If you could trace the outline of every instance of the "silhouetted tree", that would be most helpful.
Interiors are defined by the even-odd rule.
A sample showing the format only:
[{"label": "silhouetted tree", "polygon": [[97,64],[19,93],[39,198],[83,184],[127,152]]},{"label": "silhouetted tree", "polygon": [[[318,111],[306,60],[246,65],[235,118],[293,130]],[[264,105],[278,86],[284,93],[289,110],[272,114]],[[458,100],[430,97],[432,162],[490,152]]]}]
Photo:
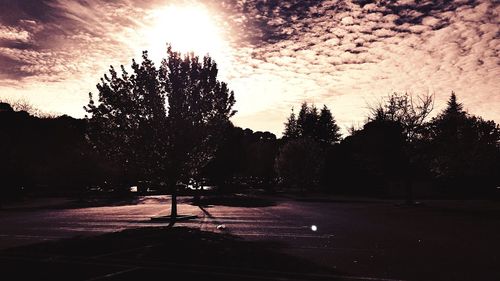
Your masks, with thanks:
[{"label": "silhouetted tree", "polygon": [[[342,158],[336,160],[341,162],[333,169],[343,171],[338,177],[342,177],[341,181],[345,182],[354,188],[353,192],[361,192],[367,194],[374,194],[381,195],[384,186],[399,181],[404,180],[404,174],[408,165],[404,149],[405,145],[405,140],[402,128],[400,124],[396,122],[387,120],[374,120],[366,123],[363,128],[355,131],[351,135],[344,139],[340,146],[344,155],[337,152]],[[345,169],[346,165],[349,169]]]},{"label": "silhouetted tree", "polygon": [[306,190],[311,189],[318,186],[324,162],[323,152],[321,146],[314,140],[310,138],[299,138],[299,139],[288,141],[280,150],[277,158],[275,164],[277,172],[284,185],[295,188],[299,188],[302,192]]},{"label": "silhouetted tree", "polygon": [[[285,125],[285,130],[283,133],[284,146],[282,147],[276,160],[275,168],[278,174],[286,185],[296,187],[301,182],[307,185],[307,187],[316,186],[320,184],[320,178],[325,184],[327,176],[323,174],[327,154],[332,155],[329,151],[332,145],[339,142],[340,138],[339,128],[330,111],[325,104],[320,112],[314,105],[309,106],[306,101],[302,104],[297,119],[295,116],[293,109]],[[294,157],[302,154],[306,162],[310,162],[313,167],[300,171],[302,163],[286,163],[286,161],[300,161]],[[304,144],[312,144],[310,154],[317,153],[316,148],[323,152],[316,155],[308,155],[307,151],[300,151],[305,148]],[[297,174],[307,177],[302,180],[296,178]],[[331,161],[328,161],[328,167],[333,166]],[[299,186],[303,191],[306,186]],[[294,142],[289,144],[290,140]],[[298,174],[293,173],[298,172]]]},{"label": "silhouetted tree", "polygon": [[132,182],[142,178],[156,178],[166,174],[166,150],[162,146],[167,142],[166,127],[166,111],[164,98],[165,93],[157,79],[159,72],[144,52],[143,61],[140,65],[134,59],[132,65],[133,74],[131,75],[121,66],[122,73],[120,76],[111,65],[109,75],[105,75],[97,86],[98,92],[98,103],[95,102],[91,93],[89,103],[85,109],[92,116],[87,119],[89,125],[87,135],[95,150],[118,165],[124,174],[120,185],[127,186]]},{"label": "silhouetted tree", "polygon": [[271,188],[269,184],[274,177],[274,163],[278,150],[278,141],[275,135],[269,132],[254,132],[249,129],[243,129],[236,127],[230,127],[227,132],[221,145],[215,156],[203,171],[203,176],[213,180],[219,187],[223,187],[225,191],[230,191],[240,187],[258,187]]},{"label": "silhouetted tree", "polygon": [[382,100],[377,106],[370,108],[370,116],[368,117],[369,121],[381,120],[397,122],[401,125],[407,142],[411,143],[418,140],[425,128],[427,118],[432,111],[434,103],[432,95],[424,95],[415,97],[408,93],[392,93],[386,100]]},{"label": "silhouetted tree", "polygon": [[325,144],[332,144],[338,142],[340,138],[339,128],[326,104],[319,113],[318,110],[314,105],[310,106],[305,102],[301,106],[297,120],[293,111],[293,109],[285,125],[285,130],[283,133],[283,137],[285,140],[303,137],[307,137],[315,139]]},{"label": "silhouetted tree", "polygon": [[402,131],[405,142],[404,150],[407,160],[407,168],[404,172],[406,180],[406,200],[408,204],[413,204],[413,191],[412,187],[415,175],[420,170],[419,166],[421,163],[421,148],[422,150],[421,141],[425,133],[427,118],[433,109],[433,97],[430,95],[425,95],[414,97],[410,94],[406,93],[402,94],[396,93],[392,93],[387,99],[382,101],[376,106],[371,108],[371,113],[367,120],[372,121],[388,121],[398,123]]},{"label": "silhouetted tree", "polygon": [[297,120],[294,112],[292,107],[292,111],[290,115],[285,124],[285,129],[283,133],[283,139],[295,139],[299,137],[299,134]]},{"label": "silhouetted tree", "polygon": [[251,183],[262,187],[269,188],[269,183],[274,177],[274,163],[278,150],[278,146],[275,135],[270,136],[265,133],[259,132],[253,133],[257,138],[245,147],[245,167],[244,174],[248,177],[256,178],[257,182]]},{"label": "silhouetted tree", "polygon": [[[19,112],[25,112],[29,114],[30,116],[42,118],[54,118],[58,116],[54,113],[50,113],[46,111],[43,111],[37,108],[25,99],[21,98],[22,99],[11,100],[7,99],[3,100],[0,100],[0,104],[8,105],[12,111]],[[1,105],[0,107],[0,111],[2,111]]]},{"label": "silhouetted tree", "polygon": [[205,166],[202,172],[203,177],[207,178],[224,191],[228,190],[231,187],[230,184],[233,178],[242,171],[243,163],[244,147],[243,137],[244,133],[242,128],[232,126],[228,126],[225,133],[222,135],[224,136],[214,158]]},{"label": "silhouetted tree", "polygon": [[321,141],[327,144],[331,144],[336,143],[340,141],[341,134],[339,132],[340,129],[333,117],[331,112],[325,104],[320,113],[317,124],[317,138]]},{"label": "silhouetted tree", "polygon": [[447,107],[441,115],[445,117],[454,118],[464,117],[466,115],[462,104],[457,102],[456,94],[452,91],[450,98],[447,103]]},{"label": "silhouetted tree", "polygon": [[9,196],[13,197],[18,196],[22,193],[30,193],[53,192],[69,194],[76,192],[81,192],[87,183],[88,175],[96,173],[90,173],[91,164],[87,166],[85,161],[89,151],[84,138],[85,124],[84,120],[80,120],[65,116],[54,118],[40,118],[23,111],[15,112],[8,106],[2,106],[8,110],[0,111],[0,154],[3,158],[0,162],[0,177],[2,181],[2,191]]},{"label": "silhouetted tree", "polygon": [[430,136],[432,143],[433,151],[433,155],[431,163],[431,171],[438,179],[458,189],[462,186],[468,184],[483,185],[479,183],[489,184],[493,184],[495,176],[498,172],[500,159],[499,145],[500,137],[500,127],[492,121],[486,121],[481,118],[469,114],[463,109],[463,105],[457,102],[456,93],[452,93],[445,109],[436,117],[430,122]]},{"label": "silhouetted tree", "polygon": [[0,166],[0,179],[2,188],[0,191],[2,194],[0,197],[0,209],[4,201],[16,193],[17,186],[14,186],[18,177],[17,173],[19,173],[16,157],[17,147],[15,146],[19,143],[14,134],[14,127],[21,125],[20,122],[16,122],[16,114],[13,110],[10,104],[1,102],[0,105],[0,153],[1,157]]},{"label": "silhouetted tree", "polygon": [[300,137],[306,137],[317,138],[317,132],[318,118],[319,116],[317,108],[314,105],[310,106],[305,102],[304,102],[301,107],[298,117],[297,122],[297,126]]},{"label": "silhouetted tree", "polygon": [[1,102],[0,100],[0,112],[12,112],[14,111],[12,107],[9,103]]},{"label": "silhouetted tree", "polygon": [[215,153],[223,130],[229,123],[229,118],[236,113],[231,109],[235,102],[233,93],[228,90],[226,83],[217,80],[218,69],[216,64],[208,55],[200,61],[199,57],[190,54],[183,56],[168,46],[166,57],[158,70],[144,51],[141,65],[133,61],[132,68],[134,73],[130,76],[122,66],[122,76],[118,76],[112,67],[110,71],[111,77],[105,76],[98,85],[99,95],[99,104],[95,103],[91,95],[89,104],[85,109],[92,115],[89,121],[90,126],[89,137],[96,147],[123,165],[130,174],[136,169],[142,177],[151,177],[165,182],[172,193],[171,216],[173,223],[177,216],[177,181],[187,180],[199,173],[201,168],[205,166]]}]

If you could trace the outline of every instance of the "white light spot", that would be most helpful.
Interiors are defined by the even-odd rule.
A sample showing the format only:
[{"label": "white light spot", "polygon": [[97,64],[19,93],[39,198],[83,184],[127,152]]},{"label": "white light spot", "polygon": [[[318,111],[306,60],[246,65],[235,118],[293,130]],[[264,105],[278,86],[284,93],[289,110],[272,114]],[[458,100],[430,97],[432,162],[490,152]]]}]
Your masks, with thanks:
[{"label": "white light spot", "polygon": [[[208,9],[203,5],[193,5],[180,6],[171,5],[158,9],[149,16],[152,25],[144,28],[143,32],[145,36],[144,40],[150,45],[145,47],[149,52],[150,58],[156,61],[160,61],[166,54],[166,43],[172,44],[173,50],[183,53],[192,52],[199,56],[203,56],[209,53],[212,58],[219,58],[224,56],[228,50],[229,45],[225,38],[223,26],[216,19],[217,13]],[[144,49],[144,46],[140,46],[140,50]]]},{"label": "white light spot", "polygon": [[312,225],[311,228],[312,231],[317,231],[317,226],[316,225]]}]

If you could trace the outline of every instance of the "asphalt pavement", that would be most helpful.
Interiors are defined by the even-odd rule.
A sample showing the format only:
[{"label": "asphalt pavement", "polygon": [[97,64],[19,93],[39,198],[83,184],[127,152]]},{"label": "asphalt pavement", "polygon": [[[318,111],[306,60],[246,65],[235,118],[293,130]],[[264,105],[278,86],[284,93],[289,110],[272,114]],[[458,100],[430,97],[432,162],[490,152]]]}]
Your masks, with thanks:
[{"label": "asphalt pavement", "polygon": [[[121,280],[125,277],[149,276],[179,270],[193,278],[215,274],[214,280],[461,280],[500,280],[500,240],[498,236],[500,228],[500,207],[498,202],[482,201],[429,201],[417,207],[400,206],[398,201],[376,200],[359,202],[346,200],[338,201],[295,200],[290,198],[274,197],[256,203],[251,201],[238,205],[206,201],[201,207],[189,204],[189,198],[180,198],[179,214],[198,215],[197,219],[179,223],[176,227],[229,236],[250,242],[265,243],[266,250],[297,258],[330,270],[329,273],[319,272],[302,272],[295,275],[263,270],[249,274],[248,269],[229,270],[222,265],[199,265],[186,263],[181,265],[165,263],[157,267],[142,264],[114,263],[100,259],[89,276],[81,275],[81,280]],[[149,218],[169,214],[169,196],[145,196],[134,200],[121,202],[106,206],[79,207],[75,206],[58,206],[27,208],[12,208],[0,211],[0,256],[3,267],[22,262],[27,267],[36,268],[40,258],[24,255],[8,255],[8,251],[23,246],[52,241],[99,236],[105,233],[114,233],[137,228],[165,227],[166,223],[152,222]],[[59,259],[58,261],[78,267],[88,266],[89,260]],[[99,254],[103,256],[115,253],[115,249],[110,253]],[[128,244],[122,248],[129,251]],[[57,273],[58,265],[53,271]]]}]

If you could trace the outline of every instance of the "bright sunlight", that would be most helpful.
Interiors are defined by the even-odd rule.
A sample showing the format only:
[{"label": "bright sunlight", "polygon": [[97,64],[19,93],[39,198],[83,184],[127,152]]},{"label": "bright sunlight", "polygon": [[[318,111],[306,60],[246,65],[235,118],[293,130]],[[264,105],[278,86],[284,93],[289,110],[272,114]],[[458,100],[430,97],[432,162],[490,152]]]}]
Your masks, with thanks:
[{"label": "bright sunlight", "polygon": [[175,50],[185,53],[192,52],[201,56],[209,54],[213,57],[217,57],[227,49],[227,43],[224,38],[222,30],[217,24],[216,20],[206,7],[199,5],[192,5],[188,6],[168,6],[163,9],[157,10],[152,14],[154,26],[145,31],[149,46],[147,49],[150,51],[151,57],[155,60],[161,59],[164,56],[166,43],[170,43]]}]

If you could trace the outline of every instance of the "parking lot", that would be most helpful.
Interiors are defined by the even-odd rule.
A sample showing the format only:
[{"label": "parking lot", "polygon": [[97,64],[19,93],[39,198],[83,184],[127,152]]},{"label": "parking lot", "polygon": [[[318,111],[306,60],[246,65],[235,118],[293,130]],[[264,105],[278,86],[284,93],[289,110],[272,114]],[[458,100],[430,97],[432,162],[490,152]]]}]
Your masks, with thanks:
[{"label": "parking lot", "polygon": [[[500,227],[500,207],[498,202],[480,201],[429,201],[418,207],[401,207],[397,201],[377,200],[302,200],[280,197],[271,198],[246,204],[205,204],[200,207],[189,204],[189,198],[180,198],[179,213],[197,215],[197,219],[176,224],[175,230],[166,229],[166,223],[151,222],[150,217],[168,214],[169,200],[167,196],[145,196],[130,201],[102,206],[59,206],[3,210],[0,214],[0,255],[3,268],[32,268],[31,273],[54,275],[75,274],[73,280],[116,280],[133,279],[139,276],[169,275],[173,272],[190,277],[211,276],[217,280],[288,280],[500,280],[500,270],[497,262],[500,258],[500,242],[498,238]],[[198,259],[182,259],[158,253],[159,249],[180,241],[178,237],[188,237],[194,241],[201,241],[197,248],[183,247],[186,255],[197,255]],[[252,259],[246,262],[242,255],[258,258],[273,255],[292,266],[278,263],[267,269],[265,263],[252,265]],[[214,262],[211,253],[222,258],[220,263]],[[205,252],[197,250],[205,247],[204,240],[211,245]],[[88,239],[103,236],[95,243]],[[60,241],[70,241],[66,249]],[[122,240],[121,245],[107,245]],[[231,263],[241,257],[243,262]],[[68,250],[75,243],[80,246]],[[186,246],[194,243],[185,240]],[[110,237],[105,233],[116,233]],[[232,245],[226,250],[224,245]],[[299,268],[303,261],[304,268]]]}]

